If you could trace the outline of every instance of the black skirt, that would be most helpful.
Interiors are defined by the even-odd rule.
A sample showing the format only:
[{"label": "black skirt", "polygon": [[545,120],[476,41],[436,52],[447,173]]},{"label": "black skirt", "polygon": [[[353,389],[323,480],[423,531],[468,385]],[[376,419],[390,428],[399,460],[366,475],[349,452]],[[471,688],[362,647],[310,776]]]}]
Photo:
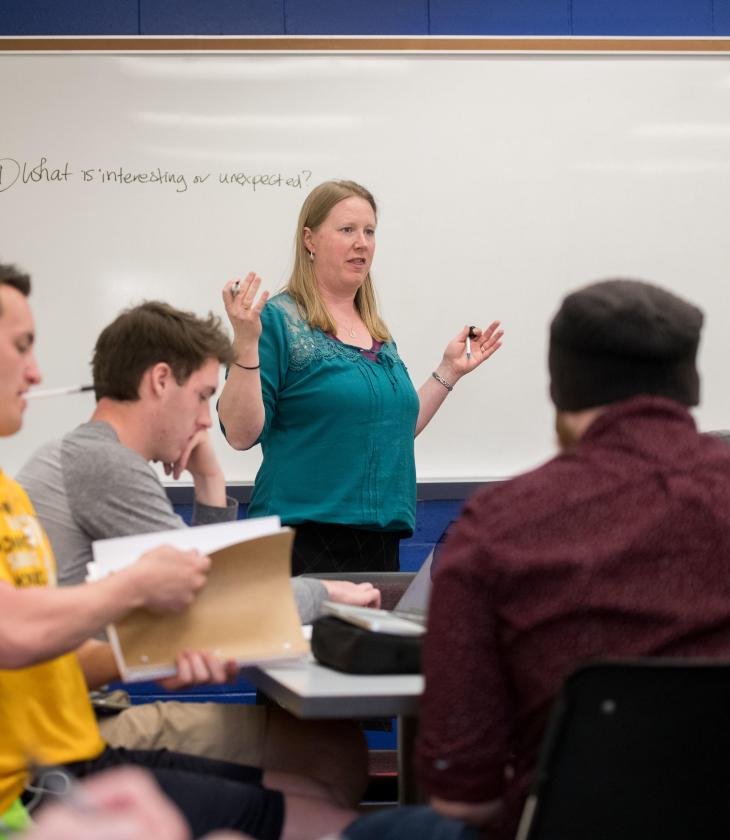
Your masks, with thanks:
[{"label": "black skirt", "polygon": [[350,526],[311,522],[293,525],[296,531],[293,550],[292,574],[339,572],[396,572],[400,570],[399,559],[399,543],[405,532],[360,529]]}]

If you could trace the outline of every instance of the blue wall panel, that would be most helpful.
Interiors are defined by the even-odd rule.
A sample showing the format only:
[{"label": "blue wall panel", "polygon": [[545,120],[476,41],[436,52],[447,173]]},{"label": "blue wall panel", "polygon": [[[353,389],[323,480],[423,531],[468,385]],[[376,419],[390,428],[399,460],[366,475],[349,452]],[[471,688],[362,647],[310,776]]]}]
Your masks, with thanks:
[{"label": "blue wall panel", "polygon": [[715,0],[714,5],[713,28],[716,35],[730,35],[730,0]]},{"label": "blue wall panel", "polygon": [[0,0],[0,34],[7,35],[137,35],[139,24],[138,0]]},{"label": "blue wall panel", "polygon": [[140,0],[141,35],[173,35],[184,34],[209,35],[284,34],[284,0],[187,0],[183,2],[176,0]]},{"label": "blue wall panel", "polygon": [[373,0],[368,4],[344,4],[319,0],[0,0],[0,35],[125,35],[298,34],[447,35],[451,34],[496,35],[578,35],[657,36],[730,35],[730,0],[397,0]]},{"label": "blue wall panel", "polygon": [[310,0],[285,0],[286,20],[286,33],[291,35],[310,34],[428,34],[428,0],[371,0],[367,3],[345,3]]},{"label": "blue wall panel", "polygon": [[570,0],[459,0],[430,0],[430,12],[431,34],[456,34],[505,35],[512,34],[539,35],[554,35],[571,34]]},{"label": "blue wall panel", "polygon": [[713,35],[712,0],[609,0],[573,0],[573,35],[677,35]]}]

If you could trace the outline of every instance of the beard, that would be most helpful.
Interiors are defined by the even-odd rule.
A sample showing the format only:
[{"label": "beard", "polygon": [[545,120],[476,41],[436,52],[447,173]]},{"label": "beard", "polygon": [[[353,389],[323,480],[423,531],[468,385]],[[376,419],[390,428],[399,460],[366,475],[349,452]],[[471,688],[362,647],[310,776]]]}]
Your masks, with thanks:
[{"label": "beard", "polygon": [[555,418],[555,428],[558,444],[561,451],[565,451],[575,446],[579,439],[570,425],[567,421],[563,412],[557,411]]}]

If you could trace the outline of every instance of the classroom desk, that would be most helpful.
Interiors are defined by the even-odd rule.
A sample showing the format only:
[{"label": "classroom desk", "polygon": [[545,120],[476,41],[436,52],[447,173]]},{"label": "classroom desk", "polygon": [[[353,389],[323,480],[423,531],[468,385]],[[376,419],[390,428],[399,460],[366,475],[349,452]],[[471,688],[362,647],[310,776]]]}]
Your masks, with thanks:
[{"label": "classroom desk", "polygon": [[417,793],[412,771],[413,749],[417,725],[418,699],[423,691],[424,681],[422,675],[394,675],[362,676],[341,673],[318,664],[311,656],[302,660],[246,669],[243,675],[289,712],[300,718],[349,718],[398,717],[398,762],[399,802],[403,804],[417,802]]}]

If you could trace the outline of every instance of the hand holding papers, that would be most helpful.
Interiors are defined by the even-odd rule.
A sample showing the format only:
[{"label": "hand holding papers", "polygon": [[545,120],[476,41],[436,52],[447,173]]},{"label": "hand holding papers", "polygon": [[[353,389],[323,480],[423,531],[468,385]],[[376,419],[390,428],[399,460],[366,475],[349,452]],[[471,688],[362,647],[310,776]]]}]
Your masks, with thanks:
[{"label": "hand holding papers", "polygon": [[307,653],[290,584],[292,530],[281,527],[277,516],[99,541],[93,544],[94,562],[89,564],[89,580],[96,580],[129,565],[146,550],[164,543],[183,549],[195,548],[211,557],[208,581],[192,606],[177,614],[163,616],[140,608],[107,629],[122,678],[130,682],[164,677],[175,673],[175,655],[182,650],[209,650],[222,659],[234,659],[241,664],[296,657]]},{"label": "hand holding papers", "polygon": [[168,545],[161,545],[141,555],[137,561],[130,568],[138,573],[134,582],[138,587],[137,591],[143,591],[145,596],[145,607],[151,611],[161,613],[172,613],[177,612],[193,603],[197,593],[206,585],[206,576],[210,566],[210,558],[194,549],[180,551]]}]

